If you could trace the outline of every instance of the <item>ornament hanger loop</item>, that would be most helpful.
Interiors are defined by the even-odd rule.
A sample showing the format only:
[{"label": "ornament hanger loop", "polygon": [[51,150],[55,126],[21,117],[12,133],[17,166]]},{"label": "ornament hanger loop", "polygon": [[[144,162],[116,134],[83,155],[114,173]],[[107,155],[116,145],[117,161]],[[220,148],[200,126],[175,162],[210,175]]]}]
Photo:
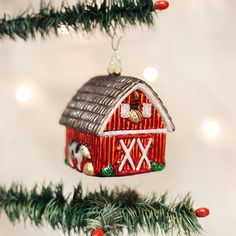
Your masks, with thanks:
[{"label": "ornament hanger loop", "polygon": [[120,43],[121,39],[122,41],[122,37],[121,35],[118,39],[117,37],[117,41],[115,43],[116,38],[116,34],[115,33],[112,37],[111,35],[112,42],[111,40],[111,44],[113,51],[118,51]]},{"label": "ornament hanger loop", "polygon": [[118,51],[120,43],[121,39],[122,41],[123,36],[119,36],[118,38],[115,28],[113,31],[114,32],[109,32],[109,36],[111,39],[111,46],[113,51]]}]

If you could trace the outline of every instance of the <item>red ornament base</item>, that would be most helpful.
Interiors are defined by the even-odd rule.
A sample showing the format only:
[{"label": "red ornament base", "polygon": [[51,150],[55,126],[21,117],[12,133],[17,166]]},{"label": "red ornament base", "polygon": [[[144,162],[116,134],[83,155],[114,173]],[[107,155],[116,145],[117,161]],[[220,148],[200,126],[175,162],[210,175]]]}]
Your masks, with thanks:
[{"label": "red ornament base", "polygon": [[104,232],[103,229],[99,228],[98,228],[94,230],[93,231],[91,235],[92,236],[104,236]]},{"label": "red ornament base", "polygon": [[196,210],[195,209],[195,213],[197,217],[204,217],[208,216],[210,212],[208,208],[200,208]]},{"label": "red ornament base", "polygon": [[164,10],[168,8],[169,6],[169,2],[167,1],[157,1],[154,6],[156,10]]}]

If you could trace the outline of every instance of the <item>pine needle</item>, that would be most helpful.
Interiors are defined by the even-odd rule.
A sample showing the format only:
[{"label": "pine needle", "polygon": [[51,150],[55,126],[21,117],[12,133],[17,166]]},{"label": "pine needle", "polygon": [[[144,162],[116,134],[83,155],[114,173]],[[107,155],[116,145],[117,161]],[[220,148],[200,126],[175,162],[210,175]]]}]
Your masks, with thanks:
[{"label": "pine needle", "polygon": [[[10,38],[14,40],[18,37],[27,40],[30,38],[34,39],[39,33],[43,39],[52,34],[53,34],[58,36],[62,25],[70,31],[79,31],[87,33],[95,32],[97,29],[109,35],[113,33],[117,29],[124,30],[130,27],[143,25],[150,26],[154,25],[154,16],[156,12],[154,8],[152,0],[137,0],[133,1],[127,0],[116,0],[114,1],[104,0],[101,4],[96,1],[85,1],[86,3],[79,1],[73,5],[69,5],[64,2],[62,4],[59,8],[53,7],[51,3],[46,4],[42,0],[40,10],[36,13],[30,12],[29,8],[21,14],[16,17],[12,17],[5,14],[0,20],[0,39],[6,38]],[[113,4],[108,4],[109,2]]]}]

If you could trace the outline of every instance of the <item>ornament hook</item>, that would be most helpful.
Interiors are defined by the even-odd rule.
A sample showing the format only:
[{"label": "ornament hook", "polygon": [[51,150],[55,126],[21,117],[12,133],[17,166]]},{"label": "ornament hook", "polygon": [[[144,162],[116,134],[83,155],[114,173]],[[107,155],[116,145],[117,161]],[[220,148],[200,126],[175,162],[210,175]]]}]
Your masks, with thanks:
[{"label": "ornament hook", "polygon": [[117,40],[117,42],[115,42],[116,34],[115,32],[115,34],[111,36],[111,44],[113,51],[118,51],[120,43],[120,41],[121,41],[123,37],[121,35]]},{"label": "ornament hook", "polygon": [[[112,31],[111,29],[110,33],[109,31],[108,34],[111,39],[111,46],[113,50],[114,51],[118,51],[120,43],[123,37],[123,35],[122,35],[118,37],[117,34],[116,29],[114,26]],[[116,40],[117,38],[117,42]]]},{"label": "ornament hook", "polygon": [[[113,52],[113,54],[109,61],[107,69],[109,75],[120,75],[122,71],[122,63],[120,58],[117,53],[117,52],[119,48],[120,42],[122,38],[122,36],[119,37],[116,37],[117,35],[115,30],[112,35],[111,32],[109,35],[111,39],[111,45]],[[117,42],[116,39],[117,38]]]}]

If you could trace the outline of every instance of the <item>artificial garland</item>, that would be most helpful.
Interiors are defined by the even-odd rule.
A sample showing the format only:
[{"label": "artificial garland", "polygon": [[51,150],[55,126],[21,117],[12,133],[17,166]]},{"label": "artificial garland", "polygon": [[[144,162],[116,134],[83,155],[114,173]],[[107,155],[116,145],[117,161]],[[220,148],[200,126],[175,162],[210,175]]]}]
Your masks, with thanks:
[{"label": "artificial garland", "polygon": [[193,203],[189,194],[185,196],[182,200],[171,203],[167,203],[167,195],[163,194],[159,199],[155,196],[147,197],[140,196],[136,191],[129,189],[118,189],[110,190],[100,186],[100,190],[84,194],[81,183],[75,187],[73,193],[66,195],[63,194],[63,184],[43,186],[41,187],[35,186],[31,191],[27,191],[22,185],[14,184],[9,188],[0,186],[0,213],[4,211],[12,223],[22,220],[28,220],[37,226],[43,225],[46,221],[52,228],[61,230],[65,233],[75,232],[76,233],[92,233],[102,231],[107,235],[118,235],[127,228],[129,235],[134,235],[141,230],[157,235],[164,233],[168,233],[175,232],[180,234],[189,235],[199,234],[202,231],[193,208]]},{"label": "artificial garland", "polygon": [[157,4],[153,4],[153,0],[103,0],[100,5],[95,1],[88,2],[88,1],[83,2],[79,1],[74,5],[69,5],[63,2],[60,8],[53,7],[52,4],[42,4],[38,13],[28,12],[28,11],[16,17],[12,17],[5,14],[0,20],[0,38],[9,37],[14,40],[17,36],[25,40],[36,37],[36,33],[40,33],[41,37],[45,37],[51,33],[58,34],[60,27],[63,25],[70,29],[88,33],[96,30],[97,29],[109,34],[118,28],[123,30],[131,26],[142,25],[154,25],[154,18],[155,10],[162,10],[168,7],[168,2],[164,1],[157,2]]}]

